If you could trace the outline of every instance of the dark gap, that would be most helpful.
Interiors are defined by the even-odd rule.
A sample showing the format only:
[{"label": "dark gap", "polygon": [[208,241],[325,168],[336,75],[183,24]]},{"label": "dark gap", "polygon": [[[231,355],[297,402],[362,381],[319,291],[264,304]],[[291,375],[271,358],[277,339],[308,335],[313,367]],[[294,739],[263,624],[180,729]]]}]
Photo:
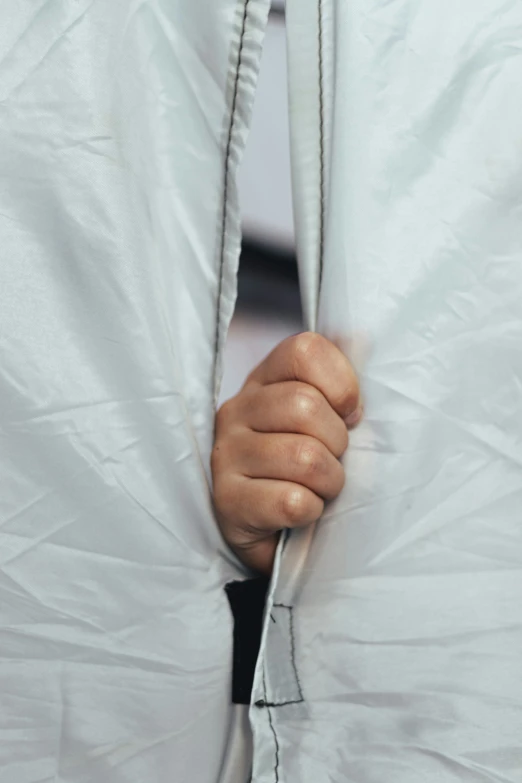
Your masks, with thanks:
[{"label": "dark gap", "polygon": [[237,313],[245,313],[276,316],[280,318],[302,321],[302,314],[295,253],[270,245],[246,239],[243,242],[238,279],[238,297],[236,309]]},{"label": "dark gap", "polygon": [[273,6],[270,10],[270,16],[273,17],[281,17],[283,20],[285,17],[285,11],[284,7],[277,6]]}]

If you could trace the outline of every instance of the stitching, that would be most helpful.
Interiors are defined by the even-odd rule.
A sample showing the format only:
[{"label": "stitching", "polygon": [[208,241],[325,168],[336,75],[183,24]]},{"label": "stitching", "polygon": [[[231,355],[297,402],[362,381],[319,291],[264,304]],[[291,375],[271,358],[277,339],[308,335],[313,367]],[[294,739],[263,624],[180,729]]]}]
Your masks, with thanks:
[{"label": "stitching", "polygon": [[242,61],[250,0],[245,0],[243,14],[234,85],[225,157],[222,218],[221,225],[221,238],[218,285],[214,361],[214,381],[216,383],[217,363],[221,332],[221,306],[225,259],[226,237],[226,229],[228,218],[230,170],[232,144],[234,133]]},{"label": "stitching", "polygon": [[291,700],[280,702],[269,702],[264,699],[259,700],[255,702],[255,706],[262,708],[274,708],[303,703],[305,699],[301,698],[296,700]]},{"label": "stitching", "polygon": [[324,116],[324,86],[323,37],[323,0],[318,0],[318,66],[319,88],[319,132],[320,136],[319,141],[320,148],[319,152],[320,160],[320,225],[319,248],[319,281],[318,292],[320,292],[322,282],[323,270],[324,241],[325,229],[325,149]]},{"label": "stitching", "polygon": [[[279,783],[279,758],[280,748],[278,739],[273,722],[271,713],[269,708],[267,709],[269,724],[270,728],[274,738],[275,748],[275,764],[274,768],[275,778],[275,783]],[[265,699],[266,700],[267,693],[266,690],[266,682],[265,673],[263,670],[263,687]],[[265,704],[268,705],[265,700]]]},{"label": "stitching", "polygon": [[[273,608],[285,608],[289,613],[289,624],[291,647],[291,661],[297,685],[300,698],[281,702],[271,702],[267,701],[266,673],[263,666],[263,694],[264,698],[255,702],[255,706],[267,709],[268,718],[270,729],[274,738],[275,748],[275,764],[274,768],[275,778],[275,783],[279,783],[280,751],[280,747],[273,720],[271,709],[288,705],[303,703],[304,699],[295,659],[295,639],[293,619],[293,607],[282,603],[274,603]],[[275,622],[275,618],[271,615],[273,621]]]},{"label": "stitching", "polygon": [[275,783],[279,783],[279,744],[276,732],[275,731],[271,713],[269,708],[267,711],[268,712],[269,724],[274,738],[275,746],[275,765],[274,769],[275,775]]},{"label": "stitching", "polygon": [[[296,649],[293,616],[293,606],[278,603],[274,603],[273,607],[286,608],[289,612],[289,624],[291,647],[291,661],[294,674],[298,688],[299,699],[292,702],[284,702],[287,703],[299,703],[304,701],[304,697],[296,662],[295,647]],[[276,706],[283,706],[283,704],[279,705],[273,705]]]}]

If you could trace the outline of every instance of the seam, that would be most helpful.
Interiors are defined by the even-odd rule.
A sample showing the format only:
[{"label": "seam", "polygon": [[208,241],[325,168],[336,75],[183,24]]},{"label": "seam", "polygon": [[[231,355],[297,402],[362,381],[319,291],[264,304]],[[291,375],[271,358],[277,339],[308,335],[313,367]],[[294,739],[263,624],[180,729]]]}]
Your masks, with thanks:
[{"label": "seam", "polygon": [[[295,650],[296,648],[293,615],[293,606],[286,605],[281,603],[274,603],[273,607],[284,608],[289,611],[289,624],[291,648],[291,662],[298,689],[299,699],[292,702],[285,702],[288,703],[299,703],[304,701],[304,697],[299,674],[297,667]],[[283,704],[279,705],[273,705],[276,706],[283,706]]]},{"label": "seam", "polygon": [[325,162],[324,103],[324,72],[323,49],[324,36],[323,31],[323,0],[318,0],[318,68],[319,90],[319,147],[320,169],[320,220],[319,253],[319,267],[318,296],[321,289],[323,271],[323,264],[325,229]]},{"label": "seam", "polygon": [[227,138],[224,169],[223,202],[221,229],[221,239],[219,259],[219,275],[218,282],[214,361],[214,388],[216,384],[217,364],[221,333],[221,308],[226,246],[226,230],[228,219],[230,175],[230,168],[232,148],[236,118],[236,114],[240,81],[240,77],[249,7],[251,0],[245,0],[242,21],[235,75],[231,109]]},{"label": "seam", "polygon": [[[275,783],[279,783],[279,760],[280,748],[278,739],[273,722],[271,712],[269,707],[267,710],[268,718],[270,729],[274,738],[275,748],[275,764],[274,769],[275,779]],[[266,682],[265,673],[263,670],[263,687],[265,699],[266,700],[267,693],[266,690]],[[268,706],[266,702],[264,703]]]},{"label": "seam", "polygon": [[283,706],[300,704],[304,702],[304,698],[300,698],[300,699],[284,701],[282,702],[269,702],[264,699],[259,700],[255,702],[255,706],[262,708],[272,708],[283,707]]}]

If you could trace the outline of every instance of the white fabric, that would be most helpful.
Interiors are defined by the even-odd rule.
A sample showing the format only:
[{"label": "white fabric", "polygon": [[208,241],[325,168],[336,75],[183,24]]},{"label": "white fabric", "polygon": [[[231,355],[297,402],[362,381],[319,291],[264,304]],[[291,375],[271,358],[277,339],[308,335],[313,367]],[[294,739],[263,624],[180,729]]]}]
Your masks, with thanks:
[{"label": "white fabric", "polygon": [[329,508],[314,535],[292,536],[285,550],[271,601],[293,607],[291,627],[281,608],[275,622],[268,620],[254,698],[287,706],[250,709],[255,732],[255,783],[494,783],[519,783],[522,778],[522,149],[522,102],[517,98],[522,80],[522,3],[511,0],[287,0],[296,215],[304,297],[310,325],[318,328],[345,348],[360,372],[366,405],[366,423],[351,437],[346,488]]},{"label": "white fabric", "polygon": [[[207,468],[223,343],[233,306],[239,236],[236,172],[249,120],[268,2],[256,0],[3,0],[0,30],[0,451],[0,783],[245,783],[251,754],[242,709],[230,707],[231,621],[223,585],[243,573],[222,543],[212,516]],[[522,778],[522,425],[522,102],[522,2],[509,0],[288,0],[290,95],[296,221],[304,303],[309,324],[338,342],[353,359],[363,382],[366,422],[352,437],[346,488],[316,529],[289,538],[276,563],[250,715],[253,732],[254,783],[519,783]]]},{"label": "white fabric", "polygon": [[226,748],[235,731],[230,702],[231,619],[223,584],[240,572],[222,543],[213,518],[206,474],[212,432],[216,329],[219,294],[221,347],[233,306],[239,238],[236,172],[251,108],[268,4],[265,0],[4,0],[0,9],[0,376],[1,417],[0,562],[0,783],[129,783],[189,781],[215,783],[238,763]]}]

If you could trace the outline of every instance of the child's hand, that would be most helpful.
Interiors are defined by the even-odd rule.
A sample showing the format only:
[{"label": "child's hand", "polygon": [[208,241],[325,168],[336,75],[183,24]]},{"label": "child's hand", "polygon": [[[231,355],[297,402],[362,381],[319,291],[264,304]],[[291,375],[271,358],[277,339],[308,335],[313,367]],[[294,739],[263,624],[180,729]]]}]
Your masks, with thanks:
[{"label": "child's hand", "polygon": [[325,501],[337,496],[344,485],[344,470],[339,459],[348,446],[347,428],[355,427],[362,415],[357,378],[347,359],[332,343],[317,334],[305,333],[284,340],[251,374],[239,394],[222,406],[217,415],[215,442],[212,457],[214,500],[219,523],[225,539],[243,561],[253,569],[266,574],[271,573],[279,532],[284,528],[305,526],[317,520],[323,511]]}]

